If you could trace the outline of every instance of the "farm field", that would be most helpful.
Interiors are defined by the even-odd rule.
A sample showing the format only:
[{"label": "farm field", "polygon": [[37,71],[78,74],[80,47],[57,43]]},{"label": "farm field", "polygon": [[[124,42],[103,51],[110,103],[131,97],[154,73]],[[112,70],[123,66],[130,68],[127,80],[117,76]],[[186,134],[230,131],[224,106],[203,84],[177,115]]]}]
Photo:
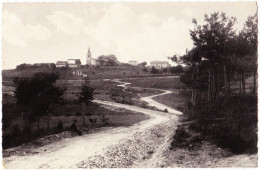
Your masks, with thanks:
[{"label": "farm field", "polygon": [[[81,86],[84,82],[83,77],[73,76],[71,74],[72,69],[54,69],[52,70],[44,68],[40,69],[12,70],[4,70],[3,73],[3,114],[4,118],[8,120],[9,123],[4,123],[4,136],[8,136],[15,130],[22,133],[25,121],[22,118],[22,113],[21,108],[12,105],[16,102],[16,98],[12,95],[15,89],[14,85],[12,81],[14,77],[29,77],[38,72],[58,72],[60,75],[60,79],[56,81],[56,85],[67,88],[64,94],[65,104],[56,106],[52,112],[50,117],[43,117],[40,121],[39,125],[41,129],[47,129],[49,121],[49,128],[52,129],[50,133],[56,133],[54,129],[56,128],[59,121],[63,122],[64,129],[68,129],[73,121],[74,120],[78,120],[78,125],[82,130],[82,118],[81,113],[82,109],[80,105],[75,103],[77,99],[77,94],[80,92]],[[120,95],[127,96],[129,104],[144,108],[157,109],[147,106],[146,102],[141,102],[139,98],[161,93],[160,89],[169,89],[176,88],[177,84],[180,84],[178,77],[170,77],[166,74],[156,74],[144,73],[140,67],[106,67],[102,68],[80,68],[83,72],[89,75],[90,86],[95,87],[95,93],[94,98],[100,100],[108,101],[125,102],[111,97],[111,89],[115,88],[119,91]],[[96,104],[92,104],[87,107],[87,113],[85,114],[86,130],[100,127],[104,126],[104,122],[102,122],[102,115],[108,120],[108,127],[130,126],[136,123],[149,118],[147,115],[142,114],[121,109],[114,110],[110,108],[101,107]],[[123,78],[123,80],[132,83],[124,93],[121,88],[117,87],[118,83],[111,81],[103,81],[108,78],[111,79],[119,79]],[[37,132],[38,128],[38,124],[35,121],[32,125],[32,133]],[[96,117],[97,121],[94,126],[88,119],[95,119]],[[5,148],[15,144],[6,145],[6,140],[4,140]],[[165,101],[159,101],[163,103]]]},{"label": "farm field", "polygon": [[148,77],[169,76],[173,74],[169,73],[163,73],[153,74],[149,72],[151,71],[144,72],[143,69],[145,67],[135,66],[101,66],[99,67],[90,67],[86,68],[86,67],[74,69],[67,68],[67,69],[56,68],[52,69],[48,68],[30,68],[22,70],[10,69],[12,70],[3,70],[2,73],[3,81],[9,81],[13,79],[13,77],[29,77],[33,75],[34,73],[43,72],[55,72],[59,74],[60,74],[60,79],[74,79],[72,80],[82,79],[82,76],[73,76],[71,71],[76,70],[81,71],[84,73],[82,74],[87,74],[89,79],[115,79],[115,78],[119,79],[130,78]]},{"label": "farm field", "polygon": [[[144,120],[149,119],[149,116],[141,113],[130,111],[120,108],[107,107],[102,107],[94,103],[87,106],[87,112],[84,117],[85,117],[85,127],[83,128],[81,112],[81,106],[77,104],[68,104],[56,107],[51,116],[50,115],[50,119],[46,116],[40,119],[40,129],[46,131],[39,135],[37,124],[37,122],[32,123],[31,127],[32,133],[35,136],[26,142],[29,142],[38,138],[45,134],[49,135],[58,132],[55,130],[58,126],[58,122],[62,120],[64,130],[68,130],[72,124],[73,120],[77,120],[78,124],[78,128],[83,130],[83,132],[87,132],[92,129],[103,127],[109,127],[130,126],[134,124]],[[22,117],[21,113],[17,107],[12,105],[5,105],[3,109],[3,114],[5,121],[7,118],[9,123],[4,123],[3,128],[3,149],[16,146],[20,142],[19,139],[21,140],[19,136],[22,135],[23,130],[25,121]],[[16,133],[18,141],[13,140],[9,140],[9,136],[14,133]],[[97,120],[95,124],[91,123],[89,119],[95,119]],[[49,129],[48,126],[48,118],[49,120]],[[104,122],[104,118],[106,119]]]}]

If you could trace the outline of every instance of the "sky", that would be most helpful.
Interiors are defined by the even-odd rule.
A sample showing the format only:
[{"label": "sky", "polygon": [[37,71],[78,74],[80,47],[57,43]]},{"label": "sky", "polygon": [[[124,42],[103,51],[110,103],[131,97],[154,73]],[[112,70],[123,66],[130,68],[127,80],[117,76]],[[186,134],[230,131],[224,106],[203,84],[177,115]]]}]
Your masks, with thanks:
[{"label": "sky", "polygon": [[238,31],[242,29],[244,23],[249,15],[254,15],[257,9],[256,2],[85,2],[67,3],[4,3],[2,13],[2,69],[13,69],[18,65],[24,63],[44,63],[60,61],[65,61],[68,59],[80,59],[82,64],[86,64],[86,57],[89,46],[92,53],[92,57],[96,58],[101,55],[115,54],[120,62],[127,62],[130,60],[136,60],[139,62],[147,61],[148,63],[153,60],[168,61],[173,65],[167,58],[169,56],[185,54],[186,49],[191,49],[193,44],[188,31],[193,28],[192,19],[196,18],[199,24],[203,24],[204,15],[219,11],[225,13],[229,16],[236,17],[237,21],[235,28]]}]

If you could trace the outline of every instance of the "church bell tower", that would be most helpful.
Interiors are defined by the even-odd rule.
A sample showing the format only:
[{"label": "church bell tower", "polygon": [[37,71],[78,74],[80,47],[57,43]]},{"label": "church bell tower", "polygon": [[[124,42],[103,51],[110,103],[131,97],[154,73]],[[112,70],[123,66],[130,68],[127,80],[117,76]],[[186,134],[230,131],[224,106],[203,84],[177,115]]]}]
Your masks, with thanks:
[{"label": "church bell tower", "polygon": [[89,47],[88,50],[86,63],[87,65],[91,65],[91,52]]}]

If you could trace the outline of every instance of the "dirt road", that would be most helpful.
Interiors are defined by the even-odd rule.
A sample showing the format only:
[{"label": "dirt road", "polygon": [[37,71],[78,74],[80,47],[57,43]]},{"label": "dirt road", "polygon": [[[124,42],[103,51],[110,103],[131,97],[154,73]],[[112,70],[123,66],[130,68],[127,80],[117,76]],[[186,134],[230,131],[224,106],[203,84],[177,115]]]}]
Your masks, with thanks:
[{"label": "dirt road", "polygon": [[[181,112],[171,109],[153,100],[152,98],[159,95],[153,95],[142,99],[155,107],[162,108],[167,108],[169,113],[161,112],[128,105],[105,101],[94,100],[94,102],[104,105],[119,107],[149,115],[150,119],[141,122],[129,127],[121,127],[103,131],[99,133],[66,139],[41,147],[36,150],[37,154],[21,156],[16,156],[16,155],[3,159],[6,168],[74,168],[81,167],[79,168],[98,167],[123,167],[130,166],[134,161],[142,159],[148,155],[146,154],[151,154],[156,153],[160,145],[164,143],[168,136],[177,125],[178,116]],[[122,148],[125,148],[124,156],[119,156],[117,161],[113,158],[107,158],[104,156],[108,153],[114,152],[122,154]],[[139,156],[135,155],[139,150],[147,153],[140,153]],[[161,95],[170,93],[170,91],[164,91]],[[124,87],[129,84],[124,83],[120,85]],[[135,149],[128,149],[135,146]],[[106,164],[106,159],[109,160]],[[129,157],[129,156],[131,156],[131,162]],[[152,151],[148,150],[152,148]],[[101,157],[103,161],[100,161]],[[96,163],[98,160],[99,164]]]},{"label": "dirt road", "polygon": [[[155,97],[164,95],[173,93],[173,91],[159,89],[155,89],[154,87],[154,90],[162,91],[162,93],[150,96],[140,98],[140,100],[147,102],[149,106],[154,107],[155,107],[160,110],[167,110],[168,113],[172,113],[175,114],[180,115],[183,113],[181,112],[169,107],[154,100],[152,99]],[[131,83],[125,82],[123,82],[118,79],[111,80],[107,79],[105,80],[107,81],[111,81],[115,82],[120,83],[120,84],[116,86],[123,87],[125,91]],[[165,77],[168,78],[172,78],[177,76],[167,76],[169,77]],[[154,77],[157,78],[159,77]],[[160,76],[159,78],[161,78]],[[151,89],[150,87],[149,89]]]}]

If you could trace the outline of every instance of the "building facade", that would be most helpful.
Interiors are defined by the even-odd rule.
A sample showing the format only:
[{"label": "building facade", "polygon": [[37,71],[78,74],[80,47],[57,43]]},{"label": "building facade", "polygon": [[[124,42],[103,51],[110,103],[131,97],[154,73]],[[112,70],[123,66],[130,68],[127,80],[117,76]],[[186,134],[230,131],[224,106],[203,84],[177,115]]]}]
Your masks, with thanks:
[{"label": "building facade", "polygon": [[58,68],[66,68],[68,65],[69,64],[65,61],[57,61],[56,66]]},{"label": "building facade", "polygon": [[137,66],[137,64],[138,66],[137,61],[129,61],[129,65],[133,66]]},{"label": "building facade", "polygon": [[67,60],[68,64],[68,67],[71,68],[80,68],[81,67],[81,63],[80,59],[69,59]]},{"label": "building facade", "polygon": [[92,58],[92,55],[89,47],[88,52],[86,58],[86,65],[91,66],[95,66],[99,65],[99,63],[96,59]]},{"label": "building facade", "polygon": [[166,68],[172,66],[168,63],[170,62],[164,61],[151,61],[150,63],[150,67],[153,67],[157,69],[161,69]]},{"label": "building facade", "polygon": [[72,73],[74,76],[82,76],[83,75],[82,71],[78,70],[73,70]]}]

